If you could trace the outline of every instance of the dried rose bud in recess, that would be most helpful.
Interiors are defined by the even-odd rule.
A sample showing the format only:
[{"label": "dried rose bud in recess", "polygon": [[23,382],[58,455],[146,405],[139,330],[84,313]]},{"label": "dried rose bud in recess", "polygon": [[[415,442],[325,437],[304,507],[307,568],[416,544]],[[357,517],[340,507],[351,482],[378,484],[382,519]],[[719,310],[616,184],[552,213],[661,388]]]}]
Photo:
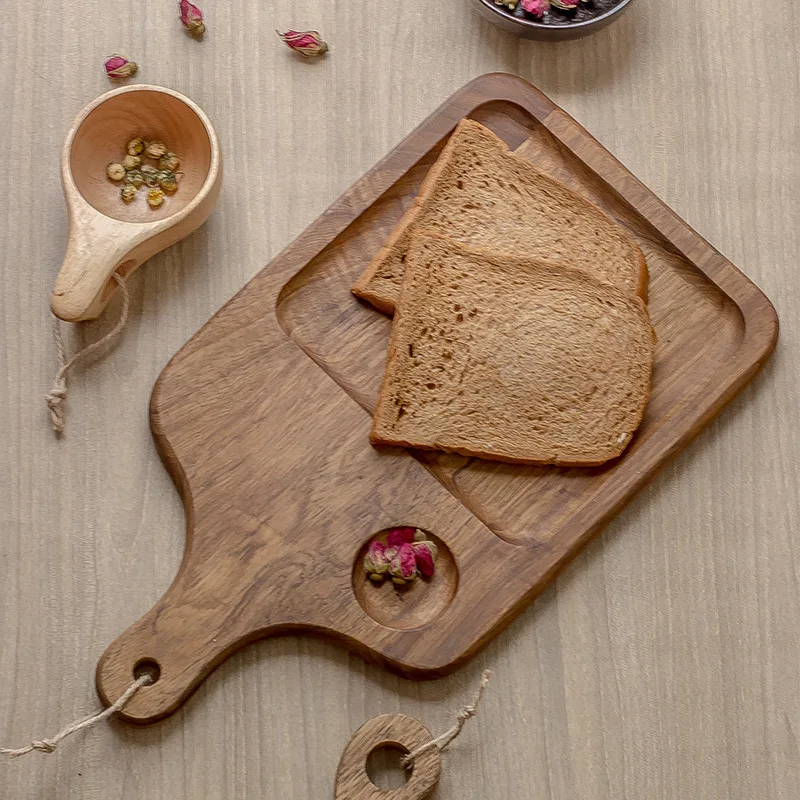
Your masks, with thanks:
[{"label": "dried rose bud in recess", "polygon": [[364,570],[370,578],[375,581],[381,581],[389,568],[389,561],[386,556],[386,551],[384,545],[378,541],[371,542],[363,563]]},{"label": "dried rose bud in recess", "polygon": [[203,13],[199,8],[187,0],[180,0],[179,4],[181,21],[186,30],[192,35],[200,39],[205,32],[206,28],[203,21]]},{"label": "dried rose bud in recess", "polygon": [[155,141],[147,144],[145,148],[144,154],[151,159],[159,159],[164,156],[165,156],[168,151],[166,145],[159,141]]},{"label": "dried rose bud in recess", "polygon": [[524,11],[538,18],[542,18],[545,12],[549,8],[550,2],[549,0],[521,0],[521,4]]},{"label": "dried rose bud in recess", "polygon": [[433,576],[435,569],[435,559],[438,552],[438,549],[435,543],[426,539],[423,541],[417,541],[412,544],[415,556],[416,565],[421,575],[428,578]]},{"label": "dried rose bud in recess", "polygon": [[550,5],[561,10],[570,11],[575,9],[578,7],[580,0],[549,0]]},{"label": "dried rose bud in recess", "polygon": [[328,44],[322,40],[319,33],[315,31],[306,31],[302,32],[290,30],[284,33],[276,31],[278,35],[287,46],[304,57],[312,57],[324,55],[328,50]]},{"label": "dried rose bud in recess", "polygon": [[413,547],[408,543],[404,543],[398,547],[396,553],[391,559],[389,567],[389,572],[394,583],[400,585],[413,581],[417,576],[417,570],[416,559]]},{"label": "dried rose bud in recess", "polygon": [[103,63],[108,77],[117,79],[126,78],[134,75],[138,70],[138,65],[134,62],[118,54],[114,54]]},{"label": "dried rose bud in recess", "polygon": [[147,201],[151,208],[159,208],[163,203],[165,198],[164,193],[160,188],[150,188],[147,193]]},{"label": "dried rose bud in recess", "polygon": [[387,536],[387,546],[392,547],[398,547],[403,544],[412,542],[414,540],[415,532],[415,528],[409,527],[399,527],[390,530]]},{"label": "dried rose bud in recess", "polygon": [[125,170],[130,170],[138,168],[141,164],[141,157],[137,155],[126,155],[123,160],[122,164]]}]

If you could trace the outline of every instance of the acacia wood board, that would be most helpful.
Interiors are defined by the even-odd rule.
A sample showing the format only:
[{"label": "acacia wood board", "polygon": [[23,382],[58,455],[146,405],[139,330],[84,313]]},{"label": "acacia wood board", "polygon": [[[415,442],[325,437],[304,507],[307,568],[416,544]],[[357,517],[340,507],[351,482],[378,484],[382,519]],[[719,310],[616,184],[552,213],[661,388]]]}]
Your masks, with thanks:
[{"label": "acacia wood board", "polygon": [[[288,632],[326,635],[409,678],[442,676],[468,659],[515,617],[670,457],[688,443],[754,375],[774,349],[778,331],[776,313],[759,289],[646,188],[576,122],[526,81],[511,75],[489,73],[460,90],[359,181],[217,313],[166,366],[153,391],[150,413],[155,442],[183,497],[187,519],[185,556],[175,581],[155,607],[111,644],[98,665],[97,684],[102,701],[112,703],[130,684],[135,671],[158,667],[158,681],[140,690],[121,714],[130,721],[149,724],[175,711],[215,666],[244,644],[265,636]],[[658,339],[652,393],[641,428],[623,457],[601,468],[521,467],[451,455],[372,448],[367,437],[384,366],[391,320],[352,297],[349,289],[410,203],[453,128],[464,115],[484,123],[520,153],[603,208],[630,232],[646,255],[650,272],[649,307]],[[436,575],[430,583],[417,581],[407,592],[369,582],[360,567],[365,545],[375,533],[398,524],[427,529],[440,546]]]}]

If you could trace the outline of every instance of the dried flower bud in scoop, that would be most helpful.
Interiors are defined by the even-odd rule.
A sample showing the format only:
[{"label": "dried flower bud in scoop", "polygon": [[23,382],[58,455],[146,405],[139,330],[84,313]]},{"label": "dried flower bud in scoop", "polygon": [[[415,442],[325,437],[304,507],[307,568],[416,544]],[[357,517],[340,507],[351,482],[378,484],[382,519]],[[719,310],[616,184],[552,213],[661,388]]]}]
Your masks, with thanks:
[{"label": "dried flower bud in scoop", "polygon": [[137,155],[126,155],[123,160],[122,164],[125,170],[130,170],[135,169],[141,165],[141,157]]},{"label": "dried flower bud in scoop", "polygon": [[555,8],[562,10],[569,11],[574,10],[578,7],[580,0],[549,0],[550,4]]},{"label": "dried flower bud in scoop", "polygon": [[180,0],[179,5],[181,21],[184,27],[189,33],[197,38],[201,38],[206,30],[202,10],[187,0]]},{"label": "dried flower bud in scoop", "polygon": [[145,148],[144,154],[151,159],[159,159],[167,154],[168,150],[165,144],[159,141],[155,141],[147,144]]},{"label": "dried flower bud in scoop", "polygon": [[134,62],[120,55],[116,54],[108,58],[104,63],[105,70],[109,78],[121,79],[133,76],[138,70],[138,65]]},{"label": "dried flower bud in scoop", "polygon": [[133,185],[127,184],[122,187],[120,194],[122,199],[126,203],[131,203],[136,197],[137,193],[137,189]]},{"label": "dried flower bud in scoop", "polygon": [[537,18],[542,18],[549,7],[550,3],[549,0],[521,0],[522,7],[525,12]]},{"label": "dried flower bud in scoop", "polygon": [[144,176],[140,170],[135,169],[128,171],[124,178],[125,183],[132,186],[136,189],[140,188],[144,183]]},{"label": "dried flower bud in scoop", "polygon": [[139,155],[144,152],[145,146],[145,141],[141,138],[138,137],[131,140],[127,143],[126,150],[127,154],[135,156]]},{"label": "dried flower bud in scoop", "polygon": [[164,156],[160,158],[158,166],[163,170],[172,172],[176,172],[180,165],[180,161],[175,153],[168,152]]},{"label": "dried flower bud in scoop", "polygon": [[126,176],[126,170],[122,163],[109,163],[106,168],[106,172],[109,179],[115,181],[122,181]]},{"label": "dried flower bud in scoop", "polygon": [[495,0],[495,4],[505,6],[510,10],[515,10],[518,4],[518,0]]},{"label": "dried flower bud in scoop", "polygon": [[390,561],[389,570],[392,580],[395,584],[400,585],[413,581],[417,576],[417,568],[414,550],[410,543],[404,543],[398,547],[396,552]]},{"label": "dried flower bud in scoop", "polygon": [[171,195],[175,193],[179,188],[177,180],[177,176],[173,172],[165,171],[160,174],[159,183],[160,187],[166,194]]},{"label": "dried flower bud in scoop", "polygon": [[328,44],[322,40],[319,33],[315,31],[305,31],[303,32],[290,30],[284,33],[276,31],[278,35],[286,45],[296,52],[305,57],[314,57],[324,55],[328,50]]},{"label": "dried flower bud in scoop", "polygon": [[150,207],[154,209],[159,207],[163,204],[165,197],[164,192],[159,188],[150,188],[147,193],[147,200]]}]

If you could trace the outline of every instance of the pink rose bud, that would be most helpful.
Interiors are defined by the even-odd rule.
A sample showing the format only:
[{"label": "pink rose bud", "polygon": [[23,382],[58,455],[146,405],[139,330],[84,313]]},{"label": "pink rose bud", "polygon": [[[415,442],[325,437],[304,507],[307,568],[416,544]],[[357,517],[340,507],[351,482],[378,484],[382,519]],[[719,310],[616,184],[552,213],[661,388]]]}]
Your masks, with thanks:
[{"label": "pink rose bud", "polygon": [[521,4],[524,11],[538,18],[542,18],[546,10],[549,8],[550,2],[549,0],[521,0]]},{"label": "pink rose bud", "polygon": [[416,559],[413,547],[410,543],[405,543],[400,545],[390,562],[389,570],[392,580],[395,584],[402,585],[415,579],[417,575]]},{"label": "pink rose bud", "polygon": [[328,45],[321,38],[319,33],[315,31],[309,31],[301,32],[291,30],[284,33],[276,31],[278,35],[286,45],[296,52],[305,57],[312,57],[324,55],[328,50]]},{"label": "pink rose bud", "polygon": [[377,540],[370,543],[367,554],[364,559],[363,566],[366,573],[372,580],[379,581],[383,579],[389,568],[389,561],[386,555],[386,550],[383,544]]},{"label": "pink rose bud", "polygon": [[180,0],[179,5],[181,22],[186,30],[192,35],[200,39],[205,32],[206,28],[203,21],[203,14],[200,8],[199,8],[187,0]]},{"label": "pink rose bud", "polygon": [[133,76],[138,70],[138,65],[134,62],[118,54],[114,54],[103,63],[108,77],[116,79],[121,79]]},{"label": "pink rose bud", "polygon": [[387,546],[392,547],[398,547],[405,543],[411,543],[414,539],[416,529],[411,527],[399,527],[391,530],[387,536]]},{"label": "pink rose bud", "polygon": [[428,540],[417,541],[412,544],[415,556],[417,569],[423,577],[429,578],[433,576],[435,569],[435,559],[438,549],[435,543]]},{"label": "pink rose bud", "polygon": [[554,7],[562,10],[569,11],[576,9],[578,7],[580,0],[549,0],[550,4]]}]

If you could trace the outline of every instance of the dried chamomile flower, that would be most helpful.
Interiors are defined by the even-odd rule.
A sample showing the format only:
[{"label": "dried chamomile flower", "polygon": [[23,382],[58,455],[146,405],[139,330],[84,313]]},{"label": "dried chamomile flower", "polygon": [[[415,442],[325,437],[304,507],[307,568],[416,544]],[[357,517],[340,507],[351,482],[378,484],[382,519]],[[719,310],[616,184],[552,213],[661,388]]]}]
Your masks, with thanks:
[{"label": "dried chamomile flower", "polygon": [[120,194],[122,199],[125,203],[130,203],[134,201],[137,194],[137,190],[132,184],[127,184],[122,187]]},{"label": "dried chamomile flower", "polygon": [[159,159],[168,153],[167,146],[160,142],[156,141],[148,143],[145,149],[145,155],[150,158],[155,159]]},{"label": "dried chamomile flower", "polygon": [[150,188],[147,193],[147,201],[151,208],[155,209],[159,207],[163,204],[165,197],[164,192],[159,188]]},{"label": "dried chamomile flower", "polygon": [[167,152],[164,156],[160,158],[158,165],[160,169],[172,172],[176,172],[180,165],[180,161],[175,153]]},{"label": "dried chamomile flower", "polygon": [[140,155],[144,151],[145,147],[145,143],[143,139],[138,137],[131,140],[127,143],[126,150],[127,154],[135,156]]},{"label": "dried chamomile flower", "polygon": [[122,163],[123,167],[127,170],[131,170],[136,168],[140,166],[142,160],[140,156],[134,155],[126,155]]},{"label": "dried chamomile flower", "polygon": [[177,177],[175,173],[167,171],[161,173],[159,184],[161,188],[166,194],[171,195],[175,193],[178,189]]},{"label": "dried chamomile flower", "polygon": [[106,172],[109,179],[115,181],[120,181],[124,179],[126,175],[126,169],[121,163],[109,163],[106,168]]},{"label": "dried chamomile flower", "polygon": [[141,170],[135,169],[128,171],[124,178],[126,184],[130,185],[136,189],[140,188],[144,183],[144,177]]}]

